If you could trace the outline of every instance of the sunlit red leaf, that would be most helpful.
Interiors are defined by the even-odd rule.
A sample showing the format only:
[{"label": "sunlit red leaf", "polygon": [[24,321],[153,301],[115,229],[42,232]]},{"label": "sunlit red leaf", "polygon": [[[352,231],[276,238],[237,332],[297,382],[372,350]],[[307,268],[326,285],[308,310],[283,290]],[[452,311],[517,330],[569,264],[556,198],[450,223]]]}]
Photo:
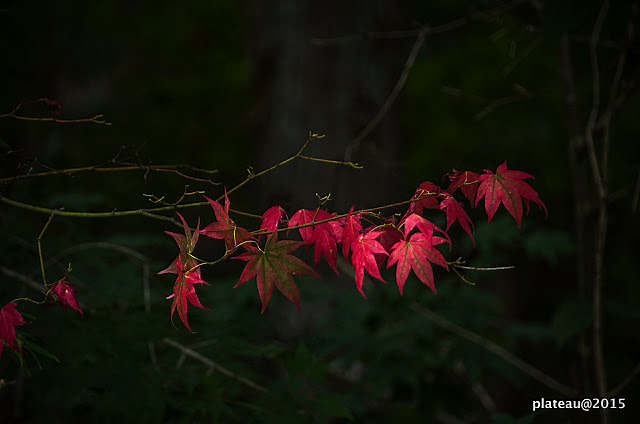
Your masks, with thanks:
[{"label": "sunlit red leaf", "polygon": [[332,230],[326,223],[318,225],[314,228],[312,241],[314,246],[314,264],[317,265],[321,256],[323,255],[333,270],[338,274],[337,265],[337,242]]},{"label": "sunlit red leaf", "polygon": [[352,206],[345,220],[342,235],[342,252],[345,259],[347,259],[349,251],[353,242],[362,232],[362,225],[360,219],[361,214],[359,213],[352,215],[353,210],[355,206]]},{"label": "sunlit red leaf", "polygon": [[497,168],[496,174],[489,170],[485,170],[485,173],[479,177],[480,184],[477,197],[475,203],[477,204],[484,196],[485,200],[485,207],[490,223],[501,202],[514,218],[520,228],[523,214],[522,200],[523,198],[529,212],[529,201],[533,201],[548,214],[546,207],[537,194],[529,185],[521,180],[534,177],[531,175],[521,171],[507,170],[506,161]]},{"label": "sunlit red leaf", "polygon": [[194,268],[197,263],[193,259],[183,262],[180,255],[175,262],[175,271],[171,270],[164,270],[159,273],[175,273],[178,275],[173,287],[173,293],[166,299],[174,299],[171,306],[171,318],[173,323],[173,315],[177,309],[180,318],[183,323],[190,332],[193,332],[188,324],[187,315],[187,302],[201,309],[210,310],[201,304],[196,294],[194,284],[204,284],[208,285],[201,277],[200,268]]},{"label": "sunlit red leaf", "polygon": [[[337,274],[337,242],[341,240],[342,236],[342,225],[340,220],[336,219],[335,220],[299,228],[300,233],[305,244],[314,246],[314,263],[317,264],[321,256],[324,255],[328,263]],[[329,219],[336,216],[320,209],[312,210],[301,209],[294,214],[289,221],[288,227],[308,224]]]},{"label": "sunlit red leaf", "polygon": [[446,232],[441,229],[436,225],[424,218],[414,213],[408,216],[403,222],[404,226],[404,231],[405,239],[407,239],[410,233],[413,229],[417,227],[419,231],[423,234],[429,239],[431,239],[434,230],[435,230],[443,234],[445,240],[451,246],[451,241],[449,237]]},{"label": "sunlit red leaf", "polygon": [[[213,208],[217,221],[211,223],[201,230],[200,233],[211,238],[225,240],[226,249],[230,251],[234,249],[243,242],[253,238],[246,229],[237,226],[233,220],[229,217],[228,212],[230,204],[225,189],[225,205],[224,209],[218,202],[204,196]],[[246,244],[242,245],[247,248]]]},{"label": "sunlit red leaf", "polygon": [[[288,225],[290,228],[295,226],[309,224],[315,221],[316,214],[316,210],[312,210],[300,209],[290,218]],[[309,226],[299,228],[299,231],[303,240],[307,244],[311,244],[313,237],[313,226],[309,225]]]},{"label": "sunlit red leaf", "polygon": [[445,259],[439,251],[433,247],[431,239],[422,233],[413,233],[408,241],[404,240],[399,241],[392,247],[392,251],[386,268],[396,264],[396,278],[399,290],[402,295],[403,287],[412,268],[417,277],[425,284],[436,294],[436,289],[434,284],[433,271],[430,262],[435,263],[447,269],[448,267]]},{"label": "sunlit red leaf", "polygon": [[271,232],[277,230],[280,221],[283,213],[283,209],[279,206],[272,206],[263,214],[261,223],[260,227],[260,231],[266,231]]},{"label": "sunlit red leaf", "polygon": [[374,253],[389,255],[384,248],[376,239],[381,233],[378,231],[372,231],[365,234],[361,234],[353,242],[351,247],[352,251],[352,264],[355,270],[356,286],[360,293],[366,298],[362,288],[364,275],[365,268],[369,274],[381,281],[387,283],[380,274]]},{"label": "sunlit red leaf", "polygon": [[448,197],[442,201],[440,205],[440,208],[446,211],[447,223],[446,231],[448,231],[451,225],[457,220],[464,230],[465,230],[472,240],[472,241],[475,246],[475,241],[473,237],[472,232],[470,225],[473,226],[473,224],[465,211],[460,203],[454,197]]}]

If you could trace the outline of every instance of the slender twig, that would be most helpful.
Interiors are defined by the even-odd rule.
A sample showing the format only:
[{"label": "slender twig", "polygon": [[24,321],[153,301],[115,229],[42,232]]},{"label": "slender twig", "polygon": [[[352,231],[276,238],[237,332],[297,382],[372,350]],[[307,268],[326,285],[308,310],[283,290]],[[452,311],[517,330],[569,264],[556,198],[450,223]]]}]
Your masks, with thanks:
[{"label": "slender twig", "polygon": [[30,288],[41,292],[43,288],[41,284],[26,276],[22,274],[10,269],[0,265],[0,271],[6,276],[21,282]]},{"label": "slender twig", "polygon": [[419,32],[405,63],[404,68],[396,84],[383,105],[377,113],[359,133],[354,139],[349,142],[345,151],[345,161],[351,161],[352,153],[358,149],[361,142],[378,124],[387,113],[395,101],[406,82],[415,60],[428,32],[428,27],[424,27]]},{"label": "slender twig", "polygon": [[609,7],[609,3],[605,0],[603,3],[594,25],[590,47],[590,59],[592,70],[592,95],[593,97],[591,110],[585,131],[585,136],[588,153],[594,181],[599,198],[605,198],[603,182],[595,150],[593,135],[593,131],[599,114],[600,102],[600,76],[597,52],[597,43],[603,23]]},{"label": "slender twig", "polygon": [[91,122],[109,126],[113,124],[106,121],[101,113],[90,118],[78,119],[60,119],[52,117],[33,117],[18,115],[12,112],[10,113],[0,115],[0,119],[1,118],[11,117],[18,120],[33,121],[46,121],[60,123],[74,123]]},{"label": "slender twig", "polygon": [[470,270],[489,271],[506,270],[515,269],[515,266],[511,266],[491,267],[477,267],[465,266],[454,263],[452,263],[451,266],[457,268]]},{"label": "slender twig", "polygon": [[41,98],[36,100],[20,103],[10,112],[5,114],[0,114],[0,119],[9,117],[20,120],[31,121],[45,121],[61,123],[74,123],[91,122],[110,126],[112,124],[104,120],[104,116],[101,114],[96,115],[91,118],[73,119],[57,119],[53,113],[51,117],[32,117],[17,114],[18,110],[22,108],[25,104],[44,103],[49,106],[56,105],[59,111],[61,107],[58,103],[45,98]]},{"label": "slender twig", "polygon": [[540,44],[542,38],[536,38],[528,44],[522,53],[515,58],[504,68],[502,72],[502,76],[505,77],[509,75],[528,55]]},{"label": "slender twig", "polygon": [[[36,173],[30,173],[18,175],[12,177],[0,178],[0,183],[4,183],[16,180],[28,179],[53,175],[64,175],[73,176],[73,174],[81,172],[118,172],[136,170],[164,172],[172,172],[184,178],[200,182],[210,183],[215,185],[219,185],[219,183],[214,182],[209,179],[204,179],[190,176],[178,171],[177,168],[187,167],[183,165],[127,165],[125,166],[113,166],[109,167],[103,166],[92,166],[72,168]],[[218,170],[196,170],[200,172],[214,173]],[[116,164],[122,164],[117,161]]]},{"label": "slender twig", "polygon": [[395,39],[412,38],[418,36],[420,32],[426,28],[427,32],[426,35],[436,35],[458,29],[475,20],[487,19],[513,9],[523,2],[523,0],[518,0],[505,5],[501,5],[492,9],[483,11],[476,11],[469,16],[456,19],[447,23],[431,27],[427,26],[419,29],[404,30],[380,32],[367,32],[359,34],[354,34],[329,38],[313,38],[310,43],[320,46],[326,46],[334,44],[365,40],[370,39]]},{"label": "slender twig", "polygon": [[[237,190],[255,178],[259,177],[280,167],[296,159],[301,159],[347,166],[358,169],[363,168],[356,163],[353,163],[347,160],[341,161],[326,159],[304,156],[302,154],[310,142],[316,139],[324,138],[324,135],[317,134],[310,131],[305,142],[296,154],[285,159],[280,162],[269,167],[257,173],[254,172],[252,168],[249,168],[247,178],[232,188],[227,191],[227,195]],[[224,195],[220,195],[215,201],[221,201],[224,197]]]},{"label": "slender twig", "polygon": [[[587,296],[587,286],[586,277],[587,255],[585,247],[587,238],[586,233],[587,229],[586,222],[587,211],[590,207],[589,193],[584,182],[587,178],[587,171],[583,153],[585,142],[583,128],[578,118],[577,99],[572,62],[571,58],[570,37],[566,32],[561,38],[560,51],[560,62],[565,92],[565,106],[567,118],[568,140],[568,149],[572,180],[574,225],[576,236],[576,254],[575,261],[578,298],[585,300]],[[585,387],[590,387],[590,369],[589,358],[586,350],[579,347],[588,345],[585,333],[580,333],[577,352],[580,359],[582,384]]]},{"label": "slender twig", "polygon": [[[0,195],[0,201],[10,205],[35,212],[50,214],[55,212],[57,216],[65,217],[88,218],[105,218],[141,215],[161,220],[177,223],[172,218],[152,213],[154,212],[169,211],[178,208],[187,208],[208,205],[208,202],[201,202],[172,206],[154,208],[118,211],[114,210],[110,212],[90,212],[68,211],[57,209],[46,208],[32,205],[10,199]],[[180,228],[183,225],[179,224]]]},{"label": "slender twig", "polygon": [[135,250],[128,247],[112,243],[104,242],[90,242],[81,244],[63,250],[50,258],[44,263],[44,267],[46,268],[59,261],[63,258],[75,253],[92,249],[105,249],[115,251],[127,256],[135,259],[143,265],[143,288],[145,308],[145,312],[150,312],[150,293],[149,280],[150,272],[149,267],[150,261],[148,257]]},{"label": "slender twig", "polygon": [[416,303],[412,303],[411,308],[423,315],[439,326],[454,333],[459,336],[479,345],[510,363],[523,372],[551,389],[567,397],[574,397],[578,395],[578,390],[559,382],[551,377],[502,347],[480,335],[457,325],[429,309]]},{"label": "slender twig", "polygon": [[296,156],[301,159],[305,159],[310,161],[314,161],[326,163],[343,165],[351,167],[355,169],[363,169],[363,166],[361,166],[356,163],[349,162],[345,161],[338,161],[327,159],[311,157],[300,155]]},{"label": "slender twig", "polygon": [[493,415],[496,411],[496,404],[495,402],[484,385],[477,381],[476,381],[470,376],[468,371],[461,360],[456,360],[453,364],[453,370],[457,373],[462,377],[467,379],[470,383],[471,389],[487,412]]},{"label": "slender twig", "polygon": [[[115,209],[110,212],[90,212],[68,211],[47,208],[36,206],[10,199],[0,195],[0,201],[13,206],[36,212],[50,214],[54,213],[59,216],[67,217],[86,218],[106,218],[141,215],[156,219],[172,222],[176,225],[181,227],[182,225],[170,217],[156,214],[156,212],[174,211],[178,209],[205,206],[209,202],[197,202],[185,204],[179,204],[153,208],[144,208],[133,210],[116,211]],[[234,192],[252,180],[276,169],[296,159],[313,160],[319,160],[326,163],[349,166],[355,168],[360,166],[356,164],[348,161],[335,161],[327,159],[314,158],[301,155],[307,146],[312,140],[322,138],[322,135],[315,134],[310,132],[308,138],[296,154],[272,166],[257,173],[251,171],[246,179],[227,191],[227,194]],[[71,172],[82,170],[94,170],[98,168],[84,167],[85,168],[75,168],[64,171]],[[225,197],[222,195],[215,200],[220,201]],[[60,174],[60,171],[53,171],[50,173],[43,173],[49,175],[55,172]],[[132,167],[126,167],[127,170],[136,168]],[[101,169],[109,170],[113,168],[99,168]]]},{"label": "slender twig", "polygon": [[42,230],[37,238],[37,246],[38,252],[41,271],[42,279],[44,287],[48,286],[47,285],[45,274],[45,268],[44,266],[41,245],[41,240],[44,234],[53,218],[57,211],[53,210],[50,214],[48,219]]},{"label": "slender twig", "polygon": [[640,374],[640,363],[638,363],[630,373],[614,388],[610,390],[606,393],[606,397],[614,397],[619,393],[631,382],[632,382],[637,375]]},{"label": "slender twig", "polygon": [[201,354],[167,337],[162,339],[162,341],[171,346],[179,350],[185,354],[199,361],[216,371],[255,390],[262,392],[267,392],[268,390],[264,387],[245,377],[239,375],[223,367]]},{"label": "slender twig", "polygon": [[[605,243],[607,220],[607,193],[606,182],[603,176],[607,166],[604,162],[598,163],[595,148],[593,134],[594,127],[599,114],[600,98],[600,77],[597,52],[597,44],[603,23],[609,8],[609,1],[605,0],[602,4],[593,28],[590,45],[590,59],[592,71],[592,79],[593,101],[585,132],[587,150],[597,194],[599,210],[595,237],[594,256],[593,306],[594,363],[596,380],[597,396],[605,397],[607,384],[603,350],[602,327],[602,297],[604,249]],[[604,408],[600,410],[601,424],[608,424],[608,411]],[[604,143],[608,145],[608,130],[606,130]],[[602,161],[608,158],[603,156]]]}]

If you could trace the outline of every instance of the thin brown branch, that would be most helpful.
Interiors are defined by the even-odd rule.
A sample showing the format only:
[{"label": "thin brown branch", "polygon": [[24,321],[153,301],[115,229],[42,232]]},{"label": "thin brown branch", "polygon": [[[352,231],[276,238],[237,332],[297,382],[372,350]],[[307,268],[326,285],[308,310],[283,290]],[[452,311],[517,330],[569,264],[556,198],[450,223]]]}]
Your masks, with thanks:
[{"label": "thin brown branch", "polygon": [[627,385],[633,381],[640,372],[640,363],[638,363],[630,373],[614,388],[610,390],[606,393],[606,397],[614,397],[624,389]]},{"label": "thin brown branch", "polygon": [[509,351],[484,337],[457,325],[427,308],[416,303],[412,303],[411,308],[425,316],[437,325],[461,337],[479,345],[510,363],[523,372],[558,393],[568,397],[574,397],[578,395],[578,390],[559,382],[523,360]]},{"label": "thin brown branch", "polygon": [[460,265],[452,262],[451,266],[457,268],[469,270],[488,271],[508,270],[515,269],[515,266],[511,266],[489,267],[477,267]]},{"label": "thin brown branch", "polygon": [[[186,179],[218,185],[219,183],[214,182],[209,179],[203,179],[187,175],[176,170],[180,168],[190,168],[184,165],[140,165],[121,162],[112,162],[117,165],[126,165],[124,166],[91,166],[70,168],[59,170],[53,170],[46,172],[21,174],[13,177],[0,178],[0,183],[47,176],[52,175],[63,175],[72,176],[77,173],[84,172],[118,172],[136,170],[163,172],[172,172]],[[213,173],[218,170],[202,170],[195,168],[199,172],[204,172]]]},{"label": "thin brown branch", "polygon": [[[565,33],[561,38],[560,49],[560,69],[562,74],[565,93],[565,107],[567,120],[568,140],[568,149],[572,181],[574,226],[576,237],[576,256],[575,261],[578,298],[585,300],[587,296],[586,268],[587,264],[586,255],[586,217],[590,208],[589,194],[586,186],[583,182],[587,179],[587,169],[583,154],[585,142],[583,128],[578,118],[577,99],[571,55],[569,36]],[[578,355],[580,359],[582,384],[585,388],[590,386],[589,358],[585,349],[578,349]],[[587,343],[585,334],[580,334],[579,346],[585,346]]]},{"label": "thin brown branch", "polygon": [[508,76],[526,57],[530,55],[533,50],[540,44],[542,38],[536,38],[528,44],[522,53],[516,57],[504,68],[502,72],[502,76]]},{"label": "thin brown branch", "polygon": [[171,346],[179,350],[185,354],[201,362],[206,365],[211,369],[222,374],[251,388],[261,392],[267,392],[268,390],[264,387],[245,377],[239,375],[219,365],[215,362],[190,348],[183,345],[167,337],[162,339],[162,341]]},{"label": "thin brown branch", "polygon": [[10,278],[17,280],[21,282],[30,288],[39,292],[43,292],[43,286],[39,283],[32,279],[27,277],[22,274],[10,269],[0,265],[0,271],[5,275]]},{"label": "thin brown branch", "polygon": [[[55,116],[62,108],[58,102],[45,98],[35,100],[19,103],[11,112],[4,114],[0,114],[0,119],[5,118],[13,118],[18,120],[33,121],[44,121],[62,123],[74,123],[91,122],[109,126],[113,124],[104,121],[104,117],[101,113],[90,118],[72,119],[59,119]],[[35,104],[38,103],[44,104],[52,109],[52,117],[35,117],[23,115],[18,115],[18,111],[24,106],[28,104]]]},{"label": "thin brown branch", "polygon": [[[593,323],[594,363],[596,380],[597,396],[605,397],[607,384],[603,348],[602,325],[602,296],[604,255],[607,221],[607,190],[604,172],[607,168],[607,155],[601,158],[602,162],[598,164],[594,142],[594,127],[599,114],[600,100],[600,77],[598,61],[597,48],[599,38],[603,23],[609,10],[609,1],[605,0],[602,4],[594,25],[589,49],[592,74],[593,103],[585,131],[587,150],[598,198],[598,211],[597,226],[595,232],[594,262],[593,301]],[[600,413],[601,423],[605,424],[609,422],[607,409],[601,409]],[[608,123],[604,131],[604,145],[608,147]]]},{"label": "thin brown branch", "polygon": [[412,68],[418,53],[423,43],[428,31],[427,27],[420,30],[405,63],[404,68],[399,78],[390,94],[383,105],[378,112],[359,133],[354,139],[350,141],[345,150],[345,161],[350,161],[353,153],[358,149],[361,142],[378,124],[387,113],[395,101],[406,82],[409,74]]},{"label": "thin brown branch", "polygon": [[366,40],[385,39],[400,39],[417,37],[422,31],[426,29],[426,35],[436,35],[458,29],[472,21],[481,20],[491,20],[495,17],[509,10],[513,9],[524,1],[518,0],[505,5],[501,5],[491,9],[483,11],[477,11],[472,13],[467,17],[462,17],[441,25],[433,26],[425,26],[420,29],[403,30],[379,32],[367,32],[329,38],[312,38],[311,43],[318,46],[327,46],[335,44],[340,44]]}]

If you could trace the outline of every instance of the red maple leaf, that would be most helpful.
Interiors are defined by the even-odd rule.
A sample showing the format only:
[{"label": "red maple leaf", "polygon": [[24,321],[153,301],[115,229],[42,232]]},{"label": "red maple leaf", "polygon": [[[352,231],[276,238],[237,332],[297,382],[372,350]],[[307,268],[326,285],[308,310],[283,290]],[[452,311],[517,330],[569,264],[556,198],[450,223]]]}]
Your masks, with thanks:
[{"label": "red maple leaf", "polygon": [[233,258],[247,261],[239,280],[235,287],[251,279],[256,277],[258,291],[261,299],[263,313],[273,293],[274,285],[288,298],[296,304],[300,311],[300,296],[292,275],[320,277],[311,268],[298,258],[288,254],[299,248],[302,242],[287,240],[277,241],[277,233],[273,233],[268,236],[263,250],[253,245],[247,245],[247,252]]},{"label": "red maple leaf", "polygon": [[439,202],[436,196],[441,192],[441,188],[430,182],[427,181],[420,184],[411,198],[412,202],[410,203],[407,211],[401,220],[413,213],[417,213],[419,215],[423,215],[423,209],[439,209]]},{"label": "red maple leaf", "polygon": [[339,274],[337,268],[337,240],[331,227],[326,225],[327,223],[316,226],[313,231],[312,241],[314,246],[314,263],[316,266],[323,254],[327,262],[336,273]]},{"label": "red maple leaf", "polygon": [[203,284],[210,285],[201,279],[200,268],[193,268],[197,265],[193,259],[183,263],[181,256],[178,256],[176,263],[176,272],[164,270],[158,274],[166,273],[165,272],[179,274],[174,284],[172,294],[165,299],[174,299],[171,306],[171,319],[173,323],[173,316],[177,308],[180,319],[189,331],[193,333],[188,323],[187,314],[187,302],[199,308],[206,310],[210,310],[201,304],[196,294],[194,284]]},{"label": "red maple leaf", "polygon": [[[316,215],[316,210],[311,210],[301,209],[294,213],[294,215],[289,219],[288,227],[294,227],[300,225],[304,225],[309,224],[315,221]],[[303,240],[307,244],[312,244],[313,234],[313,226],[309,225],[310,226],[301,227],[298,229]]]},{"label": "red maple leaf", "polygon": [[217,221],[209,224],[201,231],[201,234],[216,239],[225,239],[226,250],[230,251],[234,249],[243,242],[251,239],[252,237],[248,231],[242,227],[238,227],[228,214],[230,204],[225,188],[225,204],[224,208],[216,201],[204,196],[206,200],[210,203],[214,211]]},{"label": "red maple leaf", "polygon": [[157,274],[170,273],[178,273],[180,267],[178,267],[178,260],[181,259],[181,263],[191,267],[195,266],[196,262],[190,255],[194,251],[200,232],[199,228],[200,222],[198,219],[198,223],[195,233],[192,233],[190,228],[181,214],[177,213],[183,224],[183,227],[185,234],[181,234],[165,231],[165,233],[173,237],[179,248],[179,256],[165,269]]},{"label": "red maple leaf", "polygon": [[488,217],[488,222],[490,222],[501,202],[514,218],[518,226],[521,226],[523,211],[521,199],[524,199],[528,214],[529,208],[529,201],[533,201],[548,214],[546,207],[537,194],[529,185],[521,180],[528,178],[535,178],[531,175],[521,171],[507,170],[506,161],[498,167],[495,174],[491,171],[485,169],[485,173],[479,177],[480,184],[475,204],[477,204],[485,196],[485,207]]},{"label": "red maple leaf", "polygon": [[18,303],[12,302],[5,305],[0,309],[0,355],[1,357],[4,345],[5,342],[9,348],[17,352],[23,353],[19,346],[16,337],[14,326],[23,325],[27,323],[19,313],[15,309]]},{"label": "red maple leaf", "polygon": [[173,316],[177,308],[180,319],[190,332],[193,332],[188,324],[187,315],[187,302],[202,309],[209,310],[201,304],[195,292],[194,284],[207,284],[201,277],[201,272],[197,262],[191,255],[197,242],[200,233],[199,226],[199,220],[194,234],[182,216],[178,212],[178,216],[182,219],[185,235],[169,232],[165,232],[172,236],[179,246],[179,256],[166,268],[157,274],[172,273],[177,274],[172,293],[167,299],[174,298],[171,308],[171,319],[173,323]]},{"label": "red maple leaf", "polygon": [[[415,227],[430,240],[432,235],[434,239],[431,244],[436,245],[445,242],[449,243],[451,249],[451,241],[448,235],[444,231],[434,224],[426,219],[414,213],[410,215],[400,224],[404,226],[404,238],[407,239],[410,233]],[[433,236],[433,235],[433,229],[443,234],[444,238],[437,236]]]},{"label": "red maple leaf", "polygon": [[451,196],[443,200],[440,205],[440,208],[446,211],[447,222],[446,231],[448,231],[451,225],[457,220],[464,230],[465,230],[472,240],[472,241],[475,246],[475,241],[472,234],[472,231],[469,225],[474,226],[463,207],[461,203]]},{"label": "red maple leaf", "polygon": [[454,168],[452,174],[445,174],[451,182],[450,186],[445,190],[452,195],[459,187],[462,192],[469,201],[472,206],[475,205],[475,198],[478,188],[478,182],[479,174],[469,171],[463,171],[465,172],[458,171]]},{"label": "red maple leaf", "polygon": [[396,263],[396,278],[399,290],[402,296],[403,291],[403,287],[412,268],[419,279],[436,293],[436,289],[434,283],[433,272],[430,262],[435,263],[448,269],[446,261],[442,254],[432,246],[432,237],[425,236],[421,231],[412,235],[408,241],[404,240],[398,241],[392,248],[387,267],[388,268]]},{"label": "red maple leaf", "polygon": [[271,232],[277,230],[280,221],[284,210],[279,206],[272,206],[263,214],[261,223],[259,231],[266,231]]},{"label": "red maple leaf", "polygon": [[385,283],[387,282],[381,277],[376,259],[374,255],[376,253],[388,255],[387,251],[384,248],[376,239],[381,233],[380,231],[371,231],[367,233],[359,235],[353,242],[351,247],[352,251],[352,264],[355,270],[356,286],[360,293],[366,298],[362,288],[365,268],[372,276]]},{"label": "red maple leaf", "polygon": [[[314,245],[314,262],[316,265],[323,254],[328,263],[337,274],[337,243],[342,237],[342,228],[340,220],[337,219],[332,221],[324,222],[299,228],[299,230],[305,244],[310,245]],[[314,211],[310,210],[301,209],[294,214],[289,221],[289,227],[308,224],[333,218],[335,215],[320,209]]]},{"label": "red maple leaf", "polygon": [[342,254],[346,260],[352,243],[362,232],[362,225],[360,219],[361,214],[359,213],[352,215],[353,210],[355,206],[352,206],[345,220],[344,227],[343,227],[341,243],[342,243]]},{"label": "red maple leaf", "polygon": [[76,290],[74,286],[68,282],[64,280],[60,280],[51,286],[51,292],[56,295],[61,305],[65,308],[71,307],[81,313],[81,316],[83,316],[83,311],[76,298],[75,295]]}]

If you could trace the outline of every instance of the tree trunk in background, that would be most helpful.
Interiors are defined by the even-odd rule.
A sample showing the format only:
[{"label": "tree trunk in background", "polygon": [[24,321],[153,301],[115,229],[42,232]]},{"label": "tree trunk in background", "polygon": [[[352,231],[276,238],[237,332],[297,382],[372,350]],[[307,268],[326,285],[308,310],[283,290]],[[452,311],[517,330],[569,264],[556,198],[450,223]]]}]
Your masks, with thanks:
[{"label": "tree trunk in background", "polygon": [[[321,45],[313,42],[313,38],[327,38],[409,28],[410,23],[404,18],[404,2],[387,0],[305,2],[296,0],[279,0],[269,2],[257,1],[249,2],[253,31],[250,41],[253,55],[257,106],[254,116],[255,140],[259,157],[254,160],[257,172],[296,153],[305,141],[309,131],[324,134],[325,138],[314,141],[305,152],[310,156],[343,160],[348,144],[381,108],[399,77],[412,44],[412,39],[386,40],[356,39]],[[280,203],[290,214],[297,208],[314,208],[317,204],[315,194],[324,195],[330,192],[333,202],[327,205],[329,210],[344,212],[354,203],[359,208],[378,205],[407,196],[407,189],[400,195],[394,195],[394,190],[402,179],[400,156],[402,133],[400,115],[400,105],[396,104],[353,154],[350,160],[365,166],[362,170],[328,164],[299,160],[256,181],[261,209]]]}]

